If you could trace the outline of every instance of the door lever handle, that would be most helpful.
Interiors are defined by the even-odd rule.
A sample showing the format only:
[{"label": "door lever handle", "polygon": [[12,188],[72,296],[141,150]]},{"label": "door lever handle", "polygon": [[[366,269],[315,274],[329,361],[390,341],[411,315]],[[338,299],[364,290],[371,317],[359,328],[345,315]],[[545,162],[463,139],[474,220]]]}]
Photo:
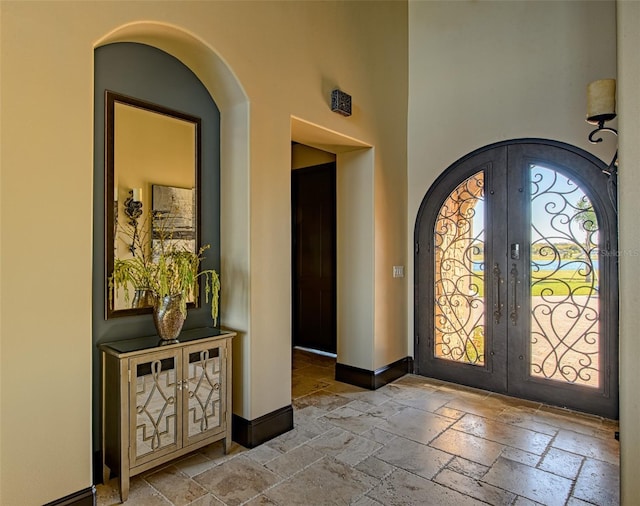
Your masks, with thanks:
[{"label": "door lever handle", "polygon": [[502,314],[502,310],[504,306],[500,299],[501,287],[503,280],[501,276],[501,272],[498,263],[496,263],[493,270],[494,282],[494,313],[495,323],[499,325]]},{"label": "door lever handle", "polygon": [[511,251],[510,255],[512,260],[519,260],[520,258],[520,247],[519,243],[512,243],[511,246]]},{"label": "door lever handle", "polygon": [[521,282],[518,278],[518,271],[515,263],[513,263],[512,268],[510,272],[511,278],[512,302],[510,314],[510,318],[514,327],[517,323],[520,306],[517,302],[517,291],[518,287],[517,285]]}]

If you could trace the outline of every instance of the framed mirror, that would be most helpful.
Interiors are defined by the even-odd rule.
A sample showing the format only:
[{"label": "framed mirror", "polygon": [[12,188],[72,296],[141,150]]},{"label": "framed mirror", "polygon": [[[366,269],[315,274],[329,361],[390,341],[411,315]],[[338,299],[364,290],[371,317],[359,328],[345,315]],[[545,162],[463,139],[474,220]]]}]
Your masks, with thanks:
[{"label": "framed mirror", "polygon": [[175,110],[107,90],[105,98],[105,254],[106,318],[152,313],[152,301],[148,293],[130,286],[126,297],[122,289],[115,293],[108,285],[116,260],[143,256],[152,258],[154,241],[158,239],[159,230],[165,223],[171,223],[172,240],[197,252],[201,244],[200,233],[201,119]]}]

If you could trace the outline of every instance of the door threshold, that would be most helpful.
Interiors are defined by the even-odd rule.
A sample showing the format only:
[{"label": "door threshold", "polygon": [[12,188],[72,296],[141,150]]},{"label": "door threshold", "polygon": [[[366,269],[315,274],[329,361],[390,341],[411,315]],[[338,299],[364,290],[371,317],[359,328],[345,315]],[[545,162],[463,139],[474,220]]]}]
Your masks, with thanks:
[{"label": "door threshold", "polygon": [[298,346],[294,346],[293,348],[299,350],[316,354],[329,357],[336,358],[337,358],[337,354],[335,353],[328,352],[305,347]]}]

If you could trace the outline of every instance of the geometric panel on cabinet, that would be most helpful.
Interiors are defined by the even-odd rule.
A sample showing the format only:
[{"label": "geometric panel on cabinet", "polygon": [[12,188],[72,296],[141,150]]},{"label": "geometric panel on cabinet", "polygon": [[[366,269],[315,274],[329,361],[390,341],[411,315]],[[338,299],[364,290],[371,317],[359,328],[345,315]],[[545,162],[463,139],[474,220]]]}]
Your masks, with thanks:
[{"label": "geometric panel on cabinet", "polygon": [[136,414],[136,459],[171,445],[176,445],[178,441],[177,424],[177,403],[178,385],[176,381],[176,356],[169,358],[138,364],[136,374],[135,410]]},{"label": "geometric panel on cabinet", "polygon": [[188,391],[188,437],[190,438],[207,431],[221,427],[222,421],[222,397],[223,393],[221,389],[222,379],[222,365],[219,346],[189,353],[188,368],[186,375]]}]

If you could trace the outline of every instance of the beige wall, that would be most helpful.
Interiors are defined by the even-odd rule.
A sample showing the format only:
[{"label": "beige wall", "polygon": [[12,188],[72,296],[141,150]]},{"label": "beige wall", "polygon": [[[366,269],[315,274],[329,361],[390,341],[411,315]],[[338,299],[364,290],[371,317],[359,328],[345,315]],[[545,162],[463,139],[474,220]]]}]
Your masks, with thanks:
[{"label": "beige wall", "polygon": [[620,136],[619,220],[620,238],[620,368],[621,372],[620,395],[621,469],[621,504],[631,506],[637,504],[640,493],[638,474],[640,467],[640,435],[637,430],[640,411],[639,381],[637,372],[640,353],[640,341],[638,337],[638,306],[640,302],[640,294],[637,281],[640,277],[640,238],[637,221],[638,211],[638,189],[640,185],[640,142],[640,58],[637,51],[640,46],[640,2],[622,1],[618,3],[618,101]]},{"label": "beige wall", "polygon": [[[347,159],[343,166],[365,171],[361,194],[368,207],[364,213],[375,249],[368,247],[372,268],[351,280],[352,304],[376,291],[364,323],[349,319],[362,347],[351,350],[344,363],[372,369],[406,356],[406,284],[391,279],[391,265],[404,262],[406,237],[406,201],[407,5],[401,2],[189,2],[1,2],[1,62],[0,215],[0,386],[0,467],[0,504],[42,504],[91,485],[91,294],[93,122],[93,50],[96,45],[121,40],[149,42],[177,56],[199,76],[220,107],[222,126],[222,275],[225,282],[225,324],[241,331],[234,345],[234,412],[250,420],[290,404],[290,218],[291,116],[296,117],[353,140],[353,146],[374,145],[362,166]],[[336,85],[354,97],[354,114],[349,119],[329,111],[329,93]],[[395,311],[382,307],[386,293],[394,297]]]}]

